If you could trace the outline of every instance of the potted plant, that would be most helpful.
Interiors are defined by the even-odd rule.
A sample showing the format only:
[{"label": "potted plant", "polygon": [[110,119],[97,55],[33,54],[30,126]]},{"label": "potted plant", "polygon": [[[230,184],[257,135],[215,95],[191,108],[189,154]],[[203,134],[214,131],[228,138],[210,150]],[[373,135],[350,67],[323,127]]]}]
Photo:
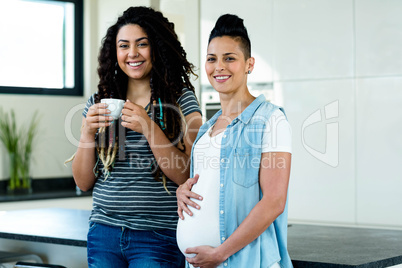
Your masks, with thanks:
[{"label": "potted plant", "polygon": [[9,157],[10,177],[7,189],[9,193],[29,193],[31,190],[30,166],[34,140],[37,134],[39,121],[38,114],[37,112],[34,113],[27,128],[21,127],[23,128],[18,129],[14,110],[11,110],[10,114],[3,112],[0,108],[0,140],[7,150]]}]

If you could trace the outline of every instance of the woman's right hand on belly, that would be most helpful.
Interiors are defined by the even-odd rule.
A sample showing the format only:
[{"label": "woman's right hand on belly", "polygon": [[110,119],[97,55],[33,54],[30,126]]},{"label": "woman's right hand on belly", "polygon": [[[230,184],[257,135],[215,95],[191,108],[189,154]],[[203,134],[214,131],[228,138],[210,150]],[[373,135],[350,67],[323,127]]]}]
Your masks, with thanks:
[{"label": "woman's right hand on belly", "polygon": [[193,178],[189,178],[186,182],[181,185],[180,185],[176,191],[177,203],[178,207],[177,212],[179,216],[182,221],[184,218],[183,211],[187,213],[188,215],[192,216],[193,214],[189,208],[187,207],[190,206],[200,210],[200,206],[189,198],[193,198],[199,200],[203,200],[202,196],[199,195],[191,191],[193,185],[197,183],[199,176],[197,173]]}]

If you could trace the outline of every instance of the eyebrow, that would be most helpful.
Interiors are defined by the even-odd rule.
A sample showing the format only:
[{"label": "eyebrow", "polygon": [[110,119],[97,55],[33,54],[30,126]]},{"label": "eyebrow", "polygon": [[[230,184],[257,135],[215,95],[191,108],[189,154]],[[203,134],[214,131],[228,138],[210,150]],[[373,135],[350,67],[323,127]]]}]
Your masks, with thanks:
[{"label": "eyebrow", "polygon": [[[225,53],[222,55],[227,56],[233,54],[234,55],[238,55],[236,53],[232,52],[227,52],[229,53]],[[211,54],[207,54],[207,56],[215,56],[215,54],[209,53]]]},{"label": "eyebrow", "polygon": [[[144,40],[144,39],[148,40],[148,38],[146,37],[142,37],[135,40],[135,42],[138,42]],[[117,43],[122,42],[130,42],[127,40],[123,39],[119,39],[117,42]]]}]

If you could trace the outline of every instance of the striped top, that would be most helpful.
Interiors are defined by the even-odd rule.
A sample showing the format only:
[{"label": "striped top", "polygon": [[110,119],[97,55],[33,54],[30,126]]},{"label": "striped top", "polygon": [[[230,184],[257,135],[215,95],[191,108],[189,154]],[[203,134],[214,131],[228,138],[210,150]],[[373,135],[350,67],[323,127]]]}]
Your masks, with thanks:
[{"label": "striped top", "polygon": [[[102,173],[103,165],[99,159],[98,166],[99,174],[93,190],[93,209],[90,217],[90,221],[116,226],[139,230],[144,230],[167,229],[176,230],[176,226],[178,218],[177,213],[177,204],[175,192],[178,186],[167,178],[167,187],[172,196],[164,189],[161,177],[159,181],[155,180],[151,172],[155,158],[145,137],[141,134],[127,128],[125,144],[125,160],[121,160],[117,157],[111,174],[105,179]],[[181,108],[182,113],[186,116],[194,112],[201,112],[198,102],[193,92],[184,88],[182,96],[178,99],[178,103]],[[83,113],[85,118],[90,106],[94,104],[94,94],[89,99]],[[152,116],[151,108],[147,115]]]}]

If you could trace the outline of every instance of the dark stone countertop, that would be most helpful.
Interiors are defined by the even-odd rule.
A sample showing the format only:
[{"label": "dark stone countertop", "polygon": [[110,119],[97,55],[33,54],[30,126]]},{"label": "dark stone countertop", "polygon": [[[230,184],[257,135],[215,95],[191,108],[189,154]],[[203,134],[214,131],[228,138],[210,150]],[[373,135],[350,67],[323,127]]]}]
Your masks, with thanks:
[{"label": "dark stone countertop", "polygon": [[396,230],[373,229],[363,228],[338,227],[307,225],[291,225],[288,230],[288,250],[295,268],[314,268],[318,267],[335,268],[351,267],[358,268],[379,268],[402,264],[402,231]]},{"label": "dark stone countertop", "polygon": [[73,177],[67,177],[65,178],[58,178],[36,179],[32,179],[32,187],[30,193],[20,193],[12,194],[7,192],[7,187],[8,181],[0,181],[0,202],[10,202],[34,200],[54,199],[61,198],[65,198],[87,196],[91,196],[93,191],[84,192],[78,189],[75,184]]},{"label": "dark stone countertop", "polygon": [[[294,224],[288,228],[288,250],[295,268],[316,268],[320,267],[331,268],[379,268],[402,264],[402,231],[393,230],[336,227]],[[84,210],[52,208],[21,210],[9,211],[0,211],[0,238],[67,245],[82,247],[86,247],[86,237],[88,229],[89,210]]]},{"label": "dark stone countertop", "polygon": [[74,190],[61,190],[63,191],[41,192],[36,192],[24,194],[8,194],[0,195],[0,203],[3,202],[18,202],[23,201],[52,199],[67,198],[91,196],[93,192],[81,192]]}]

